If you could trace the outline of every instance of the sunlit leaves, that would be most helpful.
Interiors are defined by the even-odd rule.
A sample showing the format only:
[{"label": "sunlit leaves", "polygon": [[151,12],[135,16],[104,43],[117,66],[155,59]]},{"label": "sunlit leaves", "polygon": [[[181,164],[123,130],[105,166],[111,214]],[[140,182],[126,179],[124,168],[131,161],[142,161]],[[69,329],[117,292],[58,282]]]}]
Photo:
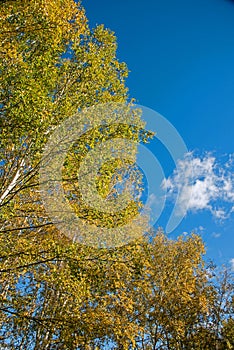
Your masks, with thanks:
[{"label": "sunlit leaves", "polygon": [[[2,1],[0,19],[1,28],[0,73],[0,119],[1,141],[0,176],[1,191],[0,196],[0,340],[12,349],[49,349],[56,348],[77,350],[115,348],[120,349],[201,349],[233,349],[233,316],[232,312],[233,285],[229,275],[215,283],[211,269],[206,268],[203,260],[204,246],[199,236],[193,235],[186,240],[180,238],[176,241],[171,240],[159,231],[143,238],[143,234],[147,234],[147,222],[144,217],[133,229],[131,242],[118,248],[95,248],[73,242],[58,231],[48,216],[42,204],[38,186],[38,172],[44,145],[56,127],[67,118],[75,114],[83,108],[109,102],[125,102],[128,96],[125,82],[128,72],[125,64],[116,59],[116,39],[113,33],[102,26],[89,29],[83,8],[72,0],[40,0],[24,1]],[[140,199],[135,197],[118,215],[92,210],[82,202],[77,172],[88,151],[105,142],[112,137],[145,142],[152,135],[145,131],[139,113],[132,114],[133,126],[123,123],[116,123],[84,133],[70,149],[63,165],[63,184],[66,198],[79,216],[102,227],[122,226],[140,210]],[[104,199],[114,199],[131,188],[135,194],[141,191],[142,179],[133,162],[117,156],[114,160],[106,158],[100,169],[94,182],[98,193]],[[92,234],[85,223],[82,228],[87,237]],[[136,147],[131,147],[132,161],[136,155]],[[123,198],[128,199],[133,197],[130,190]],[[126,176],[126,165],[131,170]],[[117,243],[119,237],[112,237]],[[133,182],[135,187],[128,185]]]}]

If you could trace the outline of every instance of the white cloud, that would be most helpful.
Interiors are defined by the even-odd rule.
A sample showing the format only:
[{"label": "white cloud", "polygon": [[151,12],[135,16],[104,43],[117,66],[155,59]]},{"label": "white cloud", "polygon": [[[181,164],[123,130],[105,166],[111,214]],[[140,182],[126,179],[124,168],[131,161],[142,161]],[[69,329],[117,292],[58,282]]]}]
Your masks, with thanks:
[{"label": "white cloud", "polygon": [[229,218],[231,212],[229,209],[228,211],[223,208],[216,208],[214,209],[210,208],[210,210],[214,217],[216,217],[218,219],[223,220],[227,220],[225,219]]},{"label": "white cloud", "polygon": [[151,206],[153,204],[157,203],[158,199],[155,194],[151,193],[149,196],[147,204],[149,205],[147,206]]},{"label": "white cloud", "polygon": [[221,237],[221,234],[216,232],[213,232],[212,235],[213,238],[217,238]]},{"label": "white cloud", "polygon": [[178,214],[189,211],[196,212],[200,210],[209,210],[216,219],[223,220],[227,219],[233,211],[234,205],[234,182],[233,167],[234,163],[232,155],[229,160],[222,164],[213,156],[209,153],[207,153],[202,157],[194,156],[193,153],[188,153],[183,160],[179,161],[176,168],[171,177],[164,179],[162,186],[167,192],[168,196],[172,199],[178,195],[177,204],[177,212]]},{"label": "white cloud", "polygon": [[197,233],[201,234],[205,232],[205,227],[204,227],[200,225],[200,226],[194,228],[191,230],[195,233]]},{"label": "white cloud", "polygon": [[234,259],[233,257],[230,261],[232,271],[234,271]]}]

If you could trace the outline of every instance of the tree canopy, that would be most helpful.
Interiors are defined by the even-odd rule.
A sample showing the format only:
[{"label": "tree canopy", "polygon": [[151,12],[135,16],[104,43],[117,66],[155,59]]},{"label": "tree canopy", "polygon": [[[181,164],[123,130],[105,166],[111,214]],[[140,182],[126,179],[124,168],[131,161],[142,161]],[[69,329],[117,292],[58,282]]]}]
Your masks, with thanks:
[{"label": "tree canopy", "polygon": [[[125,138],[133,142],[146,142],[152,135],[144,130],[144,123],[141,119],[140,111],[132,111],[125,82],[128,72],[126,64],[119,61],[116,56],[117,45],[115,35],[102,25],[91,29],[81,4],[71,0],[8,0],[1,2],[0,29],[0,126],[1,134],[0,187],[0,338],[1,348],[29,350],[72,349],[76,350],[101,349],[232,349],[234,345],[233,322],[233,283],[231,273],[225,270],[220,276],[212,266],[206,266],[203,256],[206,252],[200,236],[192,235],[187,239],[170,240],[161,230],[150,230],[147,223],[147,216],[142,216],[128,227],[126,223],[140,212],[141,200],[131,196],[132,180],[137,194],[141,191],[142,179],[134,164],[137,148],[130,145],[127,151],[131,161],[127,162],[123,157],[105,158],[95,181],[97,191],[102,198],[112,200],[119,196],[117,184],[124,179],[122,200],[127,200],[126,208],[117,214],[110,212],[102,213],[83,204],[77,171],[88,153],[97,146],[112,139]],[[118,236],[112,247],[82,243],[60,231],[46,211],[41,196],[39,181],[44,149],[57,127],[73,116],[79,118],[81,111],[86,109],[90,120],[97,117],[101,124],[103,110],[91,117],[92,108],[104,104],[110,115],[118,110],[123,119],[93,128],[87,132],[85,124],[83,135],[70,147],[64,162],[61,176],[66,198],[76,214],[83,220],[81,231],[88,241],[92,235],[91,225],[109,229],[120,227],[120,232],[131,237],[125,244],[120,244]],[[120,155],[124,146],[117,143]],[[93,168],[87,165],[88,173]],[[126,167],[130,172],[126,177]],[[48,160],[53,160],[54,153]]]}]

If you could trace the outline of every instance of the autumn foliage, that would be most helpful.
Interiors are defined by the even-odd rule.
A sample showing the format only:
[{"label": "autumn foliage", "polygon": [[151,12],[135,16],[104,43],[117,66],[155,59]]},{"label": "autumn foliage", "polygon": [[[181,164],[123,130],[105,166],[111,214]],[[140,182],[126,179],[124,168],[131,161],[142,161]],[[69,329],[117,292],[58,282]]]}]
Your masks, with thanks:
[{"label": "autumn foliage", "polygon": [[[113,33],[100,25],[90,30],[83,6],[72,0],[7,0],[1,2],[0,21],[0,127],[1,131],[0,190],[0,349],[43,350],[63,349],[68,350],[129,349],[222,350],[234,348],[233,316],[234,300],[232,273],[224,270],[219,274],[211,264],[207,265],[204,260],[205,248],[200,236],[192,234],[186,239],[171,240],[160,230],[149,229],[144,216],[138,226],[133,226],[133,230],[142,230],[127,244],[110,247],[85,245],[68,238],[51,222],[41,201],[39,190],[39,171],[43,149],[50,135],[59,124],[82,109],[102,103],[125,103],[129,105],[125,80],[128,74],[127,66],[116,58],[116,39]],[[76,169],[87,149],[92,149],[103,138],[122,136],[144,142],[152,135],[142,133],[143,124],[138,113],[132,116],[137,125],[137,129],[128,129],[125,124],[108,129],[105,134],[98,128],[89,133],[84,134],[68,155],[64,167],[63,179],[68,199],[72,203],[69,193],[74,191],[77,212],[82,214],[90,222],[94,222],[94,212],[82,207],[75,177]],[[116,169],[122,167],[121,160],[107,162],[100,171],[96,186],[101,196],[106,197],[123,175],[119,172],[114,175]],[[132,203],[118,221],[122,225],[140,210],[141,202]],[[114,217],[102,215],[101,224],[110,228],[115,224]],[[133,170],[136,189],[141,187],[141,180]],[[88,235],[87,228],[84,224],[83,231]]]}]

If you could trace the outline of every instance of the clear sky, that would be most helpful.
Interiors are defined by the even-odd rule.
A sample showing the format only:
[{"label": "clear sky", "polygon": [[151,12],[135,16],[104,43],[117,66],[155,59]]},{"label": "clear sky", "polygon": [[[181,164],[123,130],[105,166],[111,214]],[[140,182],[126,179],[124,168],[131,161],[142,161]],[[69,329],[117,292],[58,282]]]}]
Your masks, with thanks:
[{"label": "clear sky", "polygon": [[[234,0],[147,0],[143,1],[133,0],[82,0],[91,26],[102,23],[116,33],[118,44],[118,58],[126,63],[131,71],[127,83],[131,97],[135,97],[137,102],[158,112],[174,125],[186,144],[189,151],[193,153],[181,163],[174,172],[169,157],[167,163],[165,150],[154,142],[150,147],[162,165],[166,178],[164,185],[167,189],[168,195],[164,210],[156,225],[164,226],[171,209],[175,194],[180,188],[182,195],[180,206],[185,202],[188,189],[192,198],[188,207],[187,215],[175,231],[170,234],[172,238],[180,233],[195,230],[201,233],[206,243],[208,256],[218,263],[231,263],[232,258],[234,267],[234,181],[233,177],[234,161]],[[189,171],[192,167],[193,176]]]}]

